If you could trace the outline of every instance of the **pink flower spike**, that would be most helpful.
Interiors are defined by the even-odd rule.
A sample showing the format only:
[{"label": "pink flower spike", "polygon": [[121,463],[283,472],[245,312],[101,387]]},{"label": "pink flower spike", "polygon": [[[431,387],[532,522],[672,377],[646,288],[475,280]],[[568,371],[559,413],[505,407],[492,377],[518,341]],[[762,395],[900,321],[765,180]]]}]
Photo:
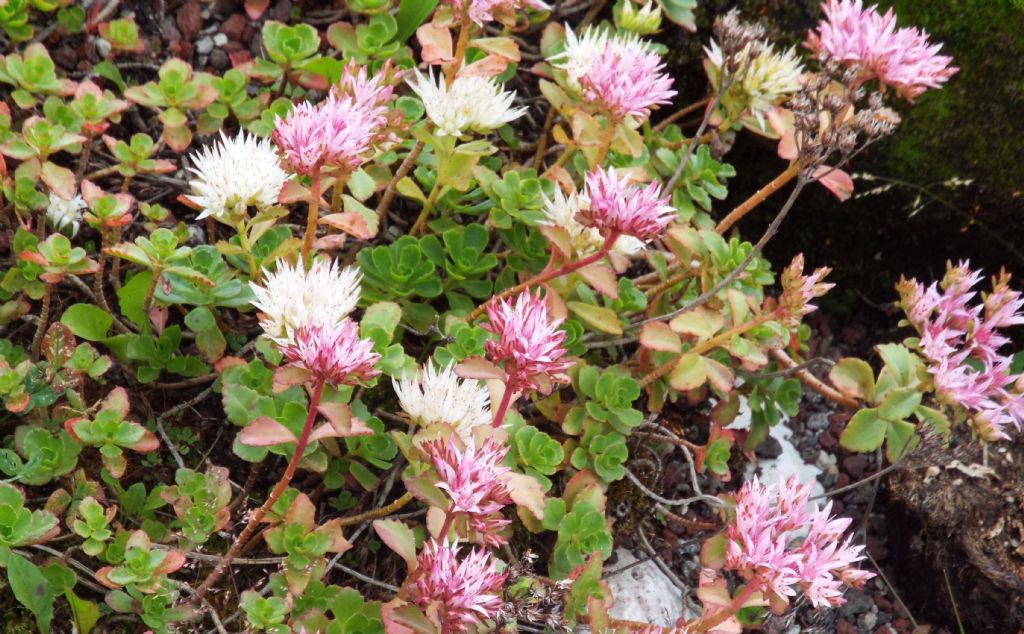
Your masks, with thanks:
[{"label": "pink flower spike", "polygon": [[338,167],[350,171],[358,167],[364,162],[376,143],[383,140],[388,122],[387,103],[393,95],[392,73],[388,67],[372,77],[368,77],[365,69],[351,64],[346,67],[340,80],[326,100],[317,105],[306,103],[299,104],[284,118],[276,121],[273,139],[295,172],[309,175],[323,166]]},{"label": "pink flower spike", "polygon": [[436,440],[425,443],[423,447],[428,453],[440,480],[437,487],[447,492],[453,503],[452,512],[485,515],[493,514],[512,501],[503,477],[510,469],[501,465],[509,449],[490,438],[479,447],[470,444],[460,451],[453,436],[446,441]]},{"label": "pink flower spike", "polygon": [[441,632],[465,632],[494,618],[502,604],[502,588],[507,575],[498,572],[496,562],[490,554],[482,549],[473,549],[459,562],[459,548],[442,541],[431,540],[423,548],[417,560],[419,568],[422,572],[410,589],[410,600],[428,613],[436,612],[441,621]]},{"label": "pink flower spike", "polygon": [[480,327],[496,335],[499,339],[486,342],[485,349],[491,361],[502,364],[508,379],[509,390],[540,389],[545,392],[550,391],[551,381],[568,382],[564,372],[572,365],[572,361],[563,358],[566,353],[563,344],[566,333],[557,329],[563,320],[551,318],[545,301],[539,291],[534,295],[528,289],[512,300],[502,300],[489,302],[486,309],[488,321]]},{"label": "pink flower spike", "polygon": [[676,210],[669,205],[667,196],[661,196],[660,186],[654,181],[646,186],[632,185],[627,177],[619,178],[612,168],[606,170],[599,167],[586,175],[586,195],[590,201],[589,208],[581,209],[577,217],[581,224],[599,229],[605,237],[611,232],[627,235],[643,240],[648,240],[655,237],[676,218]]},{"label": "pink flower spike", "polygon": [[345,319],[339,323],[331,325],[311,324],[302,325],[294,331],[290,342],[282,346],[281,350],[287,362],[296,367],[307,370],[330,385],[353,385],[367,381],[380,374],[374,367],[380,356],[372,350],[373,344],[370,340],[359,338],[358,325],[350,319]]},{"label": "pink flower spike", "polygon": [[626,46],[614,46],[608,42],[594,58],[589,69],[579,80],[586,99],[600,104],[615,118],[620,119],[630,115],[645,120],[650,114],[651,108],[661,104],[669,104],[676,91],[671,89],[674,80],[665,72],[664,65],[659,55],[648,49],[637,40]]},{"label": "pink flower spike", "polygon": [[977,434],[986,441],[1008,439],[1007,428],[1011,426],[1019,431],[1024,420],[1024,399],[1019,386],[1024,385],[1024,374],[1011,374],[1012,356],[1001,349],[1011,341],[1002,329],[1024,323],[1024,301],[1020,293],[1009,288],[1010,276],[1004,273],[993,280],[992,291],[978,302],[975,288],[982,279],[981,271],[972,271],[966,261],[949,268],[941,283],[926,287],[914,280],[902,280],[897,286],[907,318],[920,334],[920,353],[925,357],[938,397],[949,404],[955,404],[968,411]]},{"label": "pink flower spike", "polygon": [[804,256],[800,253],[782,273],[781,282],[783,292],[779,299],[779,309],[784,318],[790,322],[799,322],[800,318],[816,310],[816,306],[809,302],[827,293],[835,284],[822,282],[831,270],[826,267],[821,267],[809,275],[804,275]]},{"label": "pink flower spike", "polygon": [[[727,543],[725,568],[739,573],[757,590],[762,591],[778,601],[786,602],[801,588],[815,607],[839,605],[843,603],[842,590],[844,586],[858,587],[874,575],[870,572],[853,569],[853,565],[864,559],[861,546],[853,546],[848,539],[842,542],[842,535],[851,522],[847,518],[835,519],[830,516],[831,504],[807,511],[811,488],[802,484],[793,477],[773,488],[763,486],[757,479],[745,483],[736,497],[735,517],[726,528]],[[805,528],[808,533],[801,541],[799,531]]]},{"label": "pink flower spike", "polygon": [[929,88],[938,88],[960,69],[950,66],[952,57],[940,55],[941,45],[930,43],[927,33],[915,28],[897,28],[895,15],[891,9],[881,16],[874,6],[864,10],[862,0],[828,0],[821,5],[827,19],[819,23],[817,31],[810,31],[805,45],[817,54],[858,68],[863,72],[862,81],[876,79],[884,86],[891,86],[903,97],[911,101]]},{"label": "pink flower spike", "polygon": [[469,18],[479,26],[483,26],[487,23],[495,20],[496,16],[508,18],[518,9],[532,9],[540,11],[549,11],[552,7],[538,0],[446,0],[458,14],[467,9]]}]

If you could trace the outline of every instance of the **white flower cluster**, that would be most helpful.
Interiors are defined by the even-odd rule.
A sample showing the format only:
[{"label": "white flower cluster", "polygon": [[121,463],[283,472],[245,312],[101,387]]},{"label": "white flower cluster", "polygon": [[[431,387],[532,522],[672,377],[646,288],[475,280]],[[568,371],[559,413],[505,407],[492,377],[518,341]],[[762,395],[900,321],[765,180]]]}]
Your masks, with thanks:
[{"label": "white flower cluster", "polygon": [[449,87],[442,76],[435,77],[434,73],[425,76],[417,70],[414,78],[409,80],[410,87],[422,100],[427,116],[436,128],[436,133],[441,136],[463,136],[470,131],[485,134],[516,119],[526,112],[526,107],[514,108],[513,103],[516,95],[515,91],[502,91],[502,87],[491,79],[480,77],[457,77]]},{"label": "white flower cluster", "polygon": [[429,361],[425,367],[412,376],[393,383],[402,408],[414,422],[424,426],[441,423],[451,426],[462,439],[469,442],[472,428],[492,423],[489,391],[480,381],[458,378],[451,365],[438,372]]}]

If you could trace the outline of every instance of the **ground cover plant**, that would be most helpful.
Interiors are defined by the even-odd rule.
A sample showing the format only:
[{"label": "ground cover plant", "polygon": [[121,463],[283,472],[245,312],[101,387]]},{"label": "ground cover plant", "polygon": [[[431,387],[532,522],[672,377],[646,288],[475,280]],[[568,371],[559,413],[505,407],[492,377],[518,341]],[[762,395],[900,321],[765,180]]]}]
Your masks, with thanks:
[{"label": "ground cover plant", "polygon": [[[9,594],[40,631],[411,632],[567,631],[737,633],[804,607],[828,611],[878,574],[846,517],[795,477],[771,482],[744,475],[772,428],[794,412],[803,386],[851,414],[838,439],[843,448],[898,465],[924,445],[1006,443],[1021,431],[1024,380],[1010,350],[1009,328],[1024,322],[1024,301],[1007,274],[953,262],[942,280],[892,280],[903,334],[878,345],[871,359],[812,357],[807,318],[830,288],[828,269],[795,253],[787,262],[768,262],[762,252],[808,187],[824,187],[842,201],[853,193],[850,165],[875,142],[899,132],[900,114],[926,91],[940,89],[958,70],[926,33],[858,0],[828,0],[802,48],[781,49],[754,18],[735,11],[716,16],[711,32],[688,35],[705,43],[706,95],[682,104],[658,34],[694,27],[695,0],[544,2],[537,0],[348,0],[325,16],[301,4],[284,16],[259,0],[245,0],[241,26],[259,36],[258,56],[236,47],[215,69],[210,51],[154,51],[132,14],[107,5],[10,0],[0,8],[5,47],[0,62],[0,155],[5,251],[0,286],[0,391],[5,409],[0,450],[0,560]],[[604,564],[618,544],[679,524],[700,544],[684,615],[672,626],[617,618]],[[735,173],[728,152],[741,134],[776,142],[777,175],[739,205],[722,208]],[[85,73],[59,70],[52,45],[61,37],[100,57]],[[743,219],[782,199],[761,235],[744,236]],[[682,465],[684,498],[666,490],[659,465]],[[177,28],[194,30],[196,17],[180,11]]]}]

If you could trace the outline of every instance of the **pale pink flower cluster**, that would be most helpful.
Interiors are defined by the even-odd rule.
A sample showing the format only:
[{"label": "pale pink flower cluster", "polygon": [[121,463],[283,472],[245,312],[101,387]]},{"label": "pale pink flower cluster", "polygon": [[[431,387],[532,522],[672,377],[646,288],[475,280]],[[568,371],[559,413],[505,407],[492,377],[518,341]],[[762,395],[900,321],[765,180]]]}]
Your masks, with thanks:
[{"label": "pale pink flower cluster", "polygon": [[497,533],[511,522],[501,517],[500,510],[512,501],[504,477],[511,470],[501,464],[509,448],[489,438],[478,447],[470,443],[460,451],[453,435],[446,441],[438,440],[427,442],[424,446],[439,477],[437,487],[447,492],[452,501],[449,513],[465,514],[470,528],[487,545],[493,547],[500,546],[508,541]]},{"label": "pale pink flower cluster", "polygon": [[540,11],[547,11],[552,10],[550,6],[538,0],[446,0],[458,14],[466,10],[470,19],[478,25],[482,26],[496,19],[496,14],[508,16],[518,9],[532,9]]},{"label": "pale pink flower cluster", "polygon": [[628,235],[645,241],[656,236],[676,218],[676,211],[668,203],[668,196],[662,196],[659,184],[654,181],[645,187],[631,184],[628,177],[619,177],[613,169],[603,169],[599,167],[585,175],[586,195],[590,201],[589,207],[579,211],[577,218],[583,225],[596,228],[607,238],[608,234]]},{"label": "pale pink flower cluster", "polygon": [[285,360],[293,366],[307,370],[315,377],[334,387],[341,384],[352,385],[366,381],[380,374],[374,367],[380,356],[372,350],[373,342],[359,337],[358,324],[347,318],[337,323],[331,324],[307,323],[295,329],[290,340],[281,347]]},{"label": "pale pink flower cluster", "polygon": [[1020,292],[1009,289],[1009,275],[1004,274],[993,280],[992,290],[979,302],[975,300],[977,293],[974,289],[982,279],[981,271],[971,271],[967,262],[950,266],[942,282],[926,287],[915,280],[902,280],[898,287],[908,319],[920,334],[920,350],[929,363],[929,370],[939,396],[968,410],[980,436],[988,440],[1008,439],[1006,429],[1011,425],[1019,431],[1024,414],[1024,397],[1020,389],[1024,382],[1024,374],[1011,374],[1010,369],[1012,358],[999,350],[1010,341],[1001,329],[1024,323],[1024,300]]},{"label": "pale pink flower cluster", "polygon": [[283,119],[277,118],[272,138],[294,171],[304,175],[316,172],[323,167],[336,167],[351,171],[363,163],[375,144],[383,138],[388,122],[388,104],[393,92],[389,71],[384,70],[370,78],[364,69],[349,65],[345,69],[342,77],[327,99],[316,105],[306,102],[298,105]]},{"label": "pale pink flower cluster", "polygon": [[783,272],[781,278],[781,283],[783,291],[779,299],[779,310],[787,321],[799,323],[800,318],[816,310],[816,306],[810,303],[816,298],[822,296],[830,290],[835,284],[822,282],[831,270],[826,267],[817,268],[811,275],[804,275],[804,256],[800,253]]},{"label": "pale pink flower cluster", "polygon": [[502,606],[501,594],[506,575],[498,572],[496,560],[484,549],[471,549],[468,555],[459,560],[459,548],[444,541],[431,540],[423,548],[417,560],[420,573],[415,583],[410,586],[410,600],[429,614],[436,613],[441,622],[441,631],[446,633],[467,632],[493,617]]},{"label": "pale pink flower cluster", "polygon": [[594,57],[589,68],[579,79],[585,99],[602,105],[613,117],[620,119],[626,116],[634,116],[642,119],[649,116],[651,108],[659,104],[669,104],[676,93],[672,88],[673,80],[665,71],[665,66],[658,54],[648,49],[638,40],[618,47],[608,42]]},{"label": "pale pink flower cluster", "polygon": [[930,43],[927,33],[916,28],[897,28],[895,15],[890,8],[883,16],[873,7],[864,9],[862,0],[829,0],[821,5],[827,19],[819,23],[817,32],[811,30],[805,45],[820,56],[857,66],[864,73],[862,80],[876,79],[884,86],[891,86],[903,97],[911,100],[930,88],[940,88],[959,68],[949,66],[953,58],[939,54],[942,45]]},{"label": "pale pink flower cluster", "polygon": [[568,380],[564,373],[573,363],[563,357],[567,353],[563,346],[565,332],[558,329],[562,319],[553,319],[539,290],[534,294],[527,290],[513,300],[492,301],[487,306],[488,322],[480,327],[496,335],[499,339],[486,342],[486,351],[491,361],[502,364],[507,377],[507,389],[514,390],[538,389],[546,393],[550,391],[553,381],[564,382]]},{"label": "pale pink flower cluster", "polygon": [[[726,528],[727,545],[725,568],[739,573],[755,590],[763,593],[774,602],[788,603],[789,597],[796,597],[798,586],[816,608],[844,604],[843,587],[859,587],[875,574],[851,567],[863,559],[863,547],[852,545],[851,538],[841,539],[852,521],[847,518],[830,518],[831,504],[807,510],[811,491],[810,484],[801,484],[794,476],[775,487],[765,487],[756,478],[744,484],[736,497],[735,517]],[[801,539],[800,532],[805,530],[807,535]]]}]

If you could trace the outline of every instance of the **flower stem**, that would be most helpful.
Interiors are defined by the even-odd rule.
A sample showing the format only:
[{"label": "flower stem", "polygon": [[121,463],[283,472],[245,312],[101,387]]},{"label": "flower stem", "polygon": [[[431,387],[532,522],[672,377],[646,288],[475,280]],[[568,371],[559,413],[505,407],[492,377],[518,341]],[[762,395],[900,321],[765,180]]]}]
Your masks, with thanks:
[{"label": "flower stem", "polygon": [[408,233],[408,235],[416,236],[421,231],[436,203],[441,191],[441,180],[439,174],[425,202],[421,211]]},{"label": "flower stem", "polygon": [[248,228],[245,220],[241,220],[236,227],[236,231],[239,237],[239,243],[245,255],[250,280],[258,283],[261,278],[261,273],[257,266],[252,252],[252,248],[248,236]]},{"label": "flower stem", "polygon": [[694,627],[696,632],[708,632],[732,617],[739,611],[754,592],[754,583],[747,583],[742,590],[732,601],[727,608],[718,612],[706,620],[701,618]]},{"label": "flower stem", "polygon": [[446,85],[449,86],[454,82],[457,73],[461,67],[468,47],[469,35],[472,23],[469,14],[469,3],[467,3],[462,12],[459,33],[453,60],[446,69],[445,73]]},{"label": "flower stem", "polygon": [[320,193],[320,172],[319,168],[315,168],[311,175],[311,182],[309,196],[309,204],[307,214],[307,223],[301,250],[301,259],[305,264],[313,243],[316,232],[316,226],[319,219]]},{"label": "flower stem", "polygon": [[709,351],[733,338],[762,324],[776,315],[773,313],[765,313],[754,318],[747,322],[697,344],[693,347],[648,373],[639,381],[641,389],[670,372],[684,355],[699,354]]},{"label": "flower stem", "polygon": [[33,359],[37,360],[39,356],[42,342],[47,328],[51,302],[51,297],[53,285],[49,283],[44,283],[44,292],[42,298],[42,305],[40,310],[38,326],[31,345],[31,351]]},{"label": "flower stem", "polygon": [[492,425],[495,428],[500,427],[511,403],[512,397],[516,390],[516,386],[510,381],[506,381],[502,399],[495,413]]},{"label": "flower stem", "polygon": [[357,515],[341,518],[338,525],[344,527],[362,523],[389,515],[398,511],[414,499],[412,494],[408,492],[390,504],[383,507],[377,508]]},{"label": "flower stem", "polygon": [[740,219],[763,202],[771,195],[793,179],[799,173],[799,165],[797,161],[793,161],[784,171],[738,206],[719,222],[715,229],[718,234],[722,235]]},{"label": "flower stem", "polygon": [[599,167],[603,165],[614,139],[615,132],[618,126],[618,122],[609,114],[606,118],[606,127],[602,134],[601,143],[593,167]]},{"label": "flower stem", "polygon": [[619,232],[612,231],[606,236],[605,241],[601,248],[593,254],[577,261],[568,263],[557,269],[549,269],[515,286],[506,289],[475,308],[467,317],[467,322],[470,323],[482,314],[488,304],[514,295],[532,286],[537,285],[568,274],[585,267],[604,258],[621,235]]},{"label": "flower stem", "polygon": [[97,269],[94,279],[94,293],[101,308],[109,313],[110,311],[105,298],[104,289],[104,273],[107,256],[106,250],[109,246],[109,238],[107,229],[104,227],[100,227],[100,247],[97,259]]},{"label": "flower stem", "polygon": [[317,379],[310,399],[309,410],[303,429],[297,441],[294,453],[285,471],[262,506],[253,512],[241,534],[237,537],[229,550],[197,589],[192,599],[194,603],[201,600],[225,573],[233,560],[256,531],[258,525],[285,491],[295,473],[309,440],[313,425],[317,417],[317,412],[324,385],[323,379]]}]

